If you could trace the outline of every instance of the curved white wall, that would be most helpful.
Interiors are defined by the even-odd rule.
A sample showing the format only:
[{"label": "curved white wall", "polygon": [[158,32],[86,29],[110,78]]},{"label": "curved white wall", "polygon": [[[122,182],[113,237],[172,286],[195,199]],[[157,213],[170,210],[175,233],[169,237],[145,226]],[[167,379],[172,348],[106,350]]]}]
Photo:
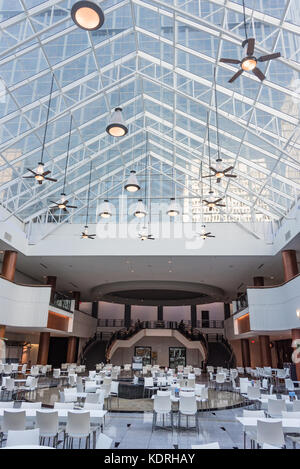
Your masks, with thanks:
[{"label": "curved white wall", "polygon": [[8,326],[23,327],[47,327],[49,304],[51,291],[51,287],[36,287],[19,285],[6,280],[0,277],[0,324]]},{"label": "curved white wall", "polygon": [[250,326],[252,331],[273,331],[286,330],[300,328],[300,320],[296,314],[296,310],[300,308],[300,275],[292,280],[280,286],[271,288],[260,288],[247,290],[249,306],[250,320]]}]

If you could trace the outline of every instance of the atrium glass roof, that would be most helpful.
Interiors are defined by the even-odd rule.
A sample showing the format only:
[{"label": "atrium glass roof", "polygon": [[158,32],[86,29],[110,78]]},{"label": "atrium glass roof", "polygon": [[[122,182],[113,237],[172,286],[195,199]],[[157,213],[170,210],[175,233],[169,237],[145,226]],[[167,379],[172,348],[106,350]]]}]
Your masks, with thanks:
[{"label": "atrium glass roof", "polygon": [[[214,71],[216,66],[220,150],[225,167],[233,166],[237,179],[223,178],[219,184],[212,180],[214,195],[224,198],[227,207],[209,212],[205,209],[205,216],[212,221],[239,221],[279,219],[287,214],[299,194],[300,180],[300,144],[299,121],[300,86],[300,12],[298,0],[245,0],[249,37],[255,37],[257,56],[279,51],[282,58],[259,64],[267,79],[262,83],[252,73],[246,72],[232,84],[227,82],[237,70],[237,66],[218,62],[221,57],[243,58],[244,33],[242,0],[120,0],[105,0],[99,3],[105,14],[105,22],[100,30],[89,32],[80,29],[71,21],[70,10],[76,0],[0,0],[0,124],[0,200],[4,207],[25,222],[36,221],[85,223],[90,162],[93,161],[89,222],[97,222],[97,208],[107,197],[114,204],[118,218],[122,210],[120,196],[131,169],[136,170],[142,190],[133,199],[145,198],[145,184],[152,201],[167,201],[174,195],[182,206],[184,221],[196,220],[202,210],[201,195],[207,198],[210,178],[204,178],[201,186],[201,167],[204,176],[210,174],[208,154],[207,117],[209,112],[211,157],[214,164],[217,156],[216,118],[213,83]],[[40,160],[52,74],[54,74],[54,87],[44,157],[45,167],[58,182],[45,182],[39,186],[34,179],[22,179],[28,168],[35,169]],[[67,214],[49,209],[51,200],[59,200],[63,185],[70,120],[72,114],[73,122],[66,189],[68,200],[78,207]],[[104,132],[112,111],[120,104],[129,130],[125,137],[116,139]]]}]

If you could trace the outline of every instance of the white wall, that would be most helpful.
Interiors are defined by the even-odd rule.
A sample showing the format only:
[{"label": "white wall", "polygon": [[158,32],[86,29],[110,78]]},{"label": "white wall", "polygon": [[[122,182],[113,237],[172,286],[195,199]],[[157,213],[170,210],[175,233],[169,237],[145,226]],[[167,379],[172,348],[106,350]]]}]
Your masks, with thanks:
[{"label": "white wall", "polygon": [[190,321],[191,319],[191,307],[189,306],[165,306],[163,309],[163,317],[165,321],[176,321],[180,322],[182,320]]},{"label": "white wall", "polygon": [[215,303],[214,303],[199,305],[197,305],[197,319],[200,320],[202,319],[201,311],[209,311],[209,320],[224,320],[224,304],[219,302]]},{"label": "white wall", "polygon": [[286,330],[291,329],[300,328],[300,320],[296,314],[296,310],[300,308],[300,276],[297,277],[281,286],[272,288],[250,289],[247,290],[249,306],[251,330],[256,331],[264,330],[271,331]]},{"label": "white wall", "polygon": [[148,306],[132,305],[131,310],[131,319],[134,320],[140,319],[142,321],[146,320],[151,321],[156,321],[157,319],[157,307],[155,306]]},{"label": "white wall", "polygon": [[73,316],[73,324],[72,335],[76,336],[77,337],[83,337],[88,338],[94,335],[96,331],[97,323],[97,319],[87,314],[75,310]]},{"label": "white wall", "polygon": [[101,302],[100,300],[98,310],[98,318],[101,319],[124,319],[124,305],[119,304],[115,303]]},{"label": "white wall", "polygon": [[20,327],[47,327],[49,303],[51,290],[51,287],[37,287],[21,286],[0,278],[0,324],[4,325]]}]

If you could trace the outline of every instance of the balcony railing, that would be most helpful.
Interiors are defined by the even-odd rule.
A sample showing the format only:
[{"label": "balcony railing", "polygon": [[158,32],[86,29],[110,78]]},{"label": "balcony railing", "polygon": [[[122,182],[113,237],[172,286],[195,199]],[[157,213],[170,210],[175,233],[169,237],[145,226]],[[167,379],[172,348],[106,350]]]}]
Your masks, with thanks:
[{"label": "balcony railing", "polygon": [[[176,321],[140,321],[142,328],[147,328],[151,329],[160,328],[176,329],[180,323]],[[198,320],[196,324],[196,328],[200,329],[204,328],[215,329],[224,329],[224,321],[220,320]],[[104,328],[108,327],[113,328],[120,328],[125,327],[125,323],[123,319],[98,319],[98,328]],[[182,321],[186,327],[191,327],[191,321]],[[132,320],[130,323],[131,328],[135,326],[137,322],[136,320]]]},{"label": "balcony railing", "polygon": [[245,293],[239,296],[236,300],[236,309],[235,313],[239,312],[243,310],[248,307],[248,296],[246,292]]},{"label": "balcony railing", "polygon": [[68,312],[73,312],[71,311],[72,303],[72,299],[63,294],[59,292],[55,292],[53,300],[51,301],[51,305]]}]

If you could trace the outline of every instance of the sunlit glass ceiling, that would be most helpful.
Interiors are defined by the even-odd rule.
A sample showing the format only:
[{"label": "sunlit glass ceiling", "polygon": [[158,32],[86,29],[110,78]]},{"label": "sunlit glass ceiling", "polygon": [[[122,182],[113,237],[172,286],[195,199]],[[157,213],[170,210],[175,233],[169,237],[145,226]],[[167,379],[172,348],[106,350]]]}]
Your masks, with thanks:
[{"label": "sunlit glass ceiling", "polygon": [[[90,222],[97,221],[97,206],[109,197],[119,213],[118,198],[131,169],[135,170],[141,186],[139,197],[144,199],[146,179],[152,199],[165,201],[174,195],[181,202],[186,219],[195,219],[202,209],[200,198],[208,195],[210,179],[205,177],[201,188],[201,165],[203,176],[210,174],[206,120],[209,111],[211,162],[215,165],[217,154],[216,114],[213,87],[214,69],[217,65],[217,92],[220,153],[225,167],[233,166],[237,178],[222,178],[221,182],[211,179],[214,195],[224,199],[226,207],[206,214],[213,221],[279,219],[287,213],[299,194],[300,176],[299,104],[300,100],[299,60],[300,56],[300,13],[298,0],[246,0],[246,13],[249,37],[256,37],[256,56],[280,51],[282,58],[259,64],[266,78],[262,83],[251,73],[244,72],[233,84],[227,83],[239,66],[218,62],[221,57],[243,58],[241,43],[245,38],[242,1],[216,0],[171,1],[115,0],[98,2],[106,15],[102,29],[90,32],[78,28],[69,15],[75,0],[0,0],[0,102],[0,200],[4,207],[24,221],[35,220],[85,222],[90,161],[93,165],[91,188]],[[52,74],[54,74],[54,86],[44,156],[45,170],[49,170],[57,182],[45,182],[39,186],[35,180],[21,178],[27,173],[27,168],[36,169],[41,155]],[[68,199],[78,207],[67,214],[52,214],[49,200],[59,200],[63,185],[71,114],[73,120],[66,188]],[[121,138],[113,138],[104,131],[114,108],[121,105],[129,133]]]}]

